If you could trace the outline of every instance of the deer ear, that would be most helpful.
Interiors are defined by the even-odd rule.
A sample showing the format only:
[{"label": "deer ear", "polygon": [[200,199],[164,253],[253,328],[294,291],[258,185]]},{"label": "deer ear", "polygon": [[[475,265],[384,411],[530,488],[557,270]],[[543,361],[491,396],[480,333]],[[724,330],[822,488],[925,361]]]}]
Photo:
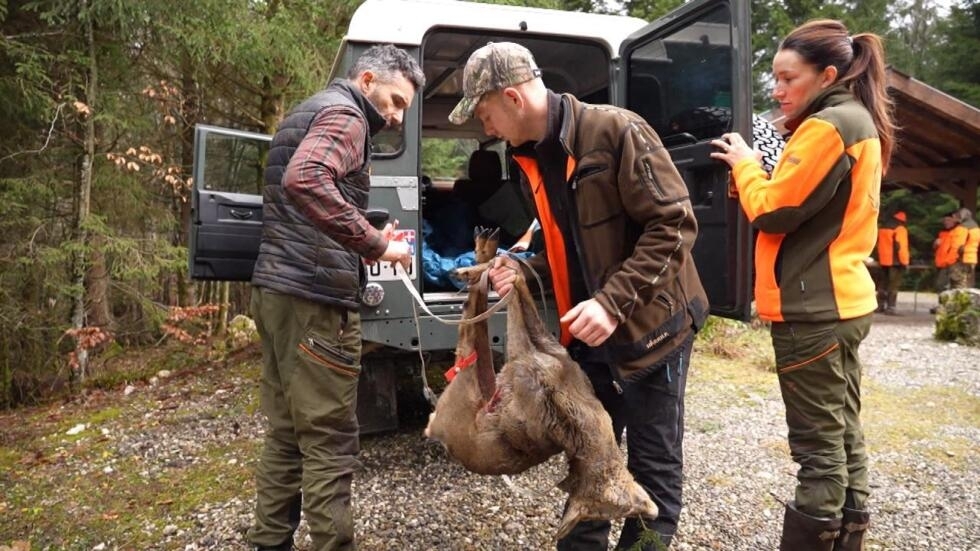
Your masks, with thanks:
[{"label": "deer ear", "polygon": [[567,509],[560,522],[556,536],[556,540],[560,540],[571,532],[575,525],[584,520],[588,520],[587,510],[577,498],[571,498]]}]

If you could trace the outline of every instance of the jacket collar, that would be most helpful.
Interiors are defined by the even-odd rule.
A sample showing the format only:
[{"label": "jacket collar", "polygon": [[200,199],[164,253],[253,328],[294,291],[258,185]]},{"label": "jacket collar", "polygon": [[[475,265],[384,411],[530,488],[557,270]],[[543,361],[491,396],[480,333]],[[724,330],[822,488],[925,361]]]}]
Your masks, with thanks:
[{"label": "jacket collar", "polygon": [[559,139],[567,154],[572,157],[572,146],[575,145],[571,143],[576,135],[577,121],[576,117],[578,106],[580,103],[572,94],[562,94],[560,98],[562,110],[562,115],[560,123]]},{"label": "jacket collar", "polygon": [[[564,122],[568,117],[567,104],[564,97],[548,89],[547,125],[544,137],[538,142],[529,142],[510,148],[513,154],[543,158],[547,158],[555,153],[555,148],[563,146],[563,130]],[[559,151],[557,153],[567,153],[567,147],[565,152]]]},{"label": "jacket collar", "polygon": [[387,122],[368,99],[348,80],[344,79],[335,79],[331,85],[337,88],[343,94],[349,97],[360,109],[367,119],[369,132],[372,137],[384,128]]},{"label": "jacket collar", "polygon": [[784,126],[791,132],[795,131],[802,123],[809,116],[826,108],[841,104],[849,100],[853,99],[853,95],[844,84],[834,86],[831,86],[816,96],[799,116],[785,122]]}]

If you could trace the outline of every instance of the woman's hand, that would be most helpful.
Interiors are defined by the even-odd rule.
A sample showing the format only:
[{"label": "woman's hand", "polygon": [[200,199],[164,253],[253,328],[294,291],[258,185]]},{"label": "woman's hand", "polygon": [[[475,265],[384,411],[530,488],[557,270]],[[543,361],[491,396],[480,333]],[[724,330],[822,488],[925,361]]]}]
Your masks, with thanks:
[{"label": "woman's hand", "polygon": [[722,135],[721,139],[712,140],[711,144],[720,150],[709,154],[713,158],[721,160],[727,163],[730,167],[734,167],[737,163],[747,158],[751,158],[761,163],[762,154],[752,149],[738,133],[727,133]]}]

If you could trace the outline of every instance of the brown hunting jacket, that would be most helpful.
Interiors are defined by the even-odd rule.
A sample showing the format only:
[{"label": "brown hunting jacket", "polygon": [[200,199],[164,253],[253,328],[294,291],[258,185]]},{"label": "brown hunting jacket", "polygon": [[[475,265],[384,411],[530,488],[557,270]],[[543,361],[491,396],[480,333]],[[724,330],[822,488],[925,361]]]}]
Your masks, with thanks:
[{"label": "brown hunting jacket", "polygon": [[[689,338],[707,318],[709,305],[691,254],[697,234],[697,224],[686,186],[655,131],[640,116],[619,107],[586,104],[567,94],[549,103],[554,129],[548,134],[559,141],[568,159],[565,167],[538,167],[538,158],[522,153],[523,147],[512,151],[534,202],[545,238],[545,251],[531,260],[536,270],[550,276],[560,315],[575,305],[570,298],[569,280],[584,283],[584,292],[602,304],[620,323],[613,335],[601,347],[589,349],[580,361],[600,361],[618,366],[623,377],[637,377]],[[562,202],[568,207],[571,231],[559,232],[550,206]],[[564,173],[564,186],[545,186],[542,174]],[[568,344],[567,326],[562,328],[563,343]],[[578,259],[574,266],[565,260],[570,256]]]}]

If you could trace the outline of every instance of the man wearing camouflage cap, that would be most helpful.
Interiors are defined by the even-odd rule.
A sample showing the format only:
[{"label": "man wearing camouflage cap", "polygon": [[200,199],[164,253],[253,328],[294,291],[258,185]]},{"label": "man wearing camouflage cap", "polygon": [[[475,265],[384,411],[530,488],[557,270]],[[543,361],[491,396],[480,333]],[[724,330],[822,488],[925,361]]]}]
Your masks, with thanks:
[{"label": "man wearing camouflage cap", "polygon": [[[655,501],[661,513],[657,519],[626,519],[616,548],[633,548],[642,538],[642,549],[657,549],[669,544],[677,528],[681,505],[684,393],[693,337],[707,316],[708,302],[690,253],[698,230],[686,187],[656,133],[640,116],[619,107],[586,104],[569,94],[558,94],[546,88],[531,52],[516,43],[491,43],[473,53],[463,71],[463,98],[448,118],[459,125],[476,116],[487,135],[506,140],[542,227],[546,250],[529,261],[535,270],[551,282],[560,315],[561,341],[589,377],[597,395],[610,415],[618,439],[626,429],[629,470]],[[582,522],[557,544],[560,550],[607,550],[610,521]],[[491,283],[501,296],[510,291],[519,266],[510,258],[498,257],[490,271]]]}]

